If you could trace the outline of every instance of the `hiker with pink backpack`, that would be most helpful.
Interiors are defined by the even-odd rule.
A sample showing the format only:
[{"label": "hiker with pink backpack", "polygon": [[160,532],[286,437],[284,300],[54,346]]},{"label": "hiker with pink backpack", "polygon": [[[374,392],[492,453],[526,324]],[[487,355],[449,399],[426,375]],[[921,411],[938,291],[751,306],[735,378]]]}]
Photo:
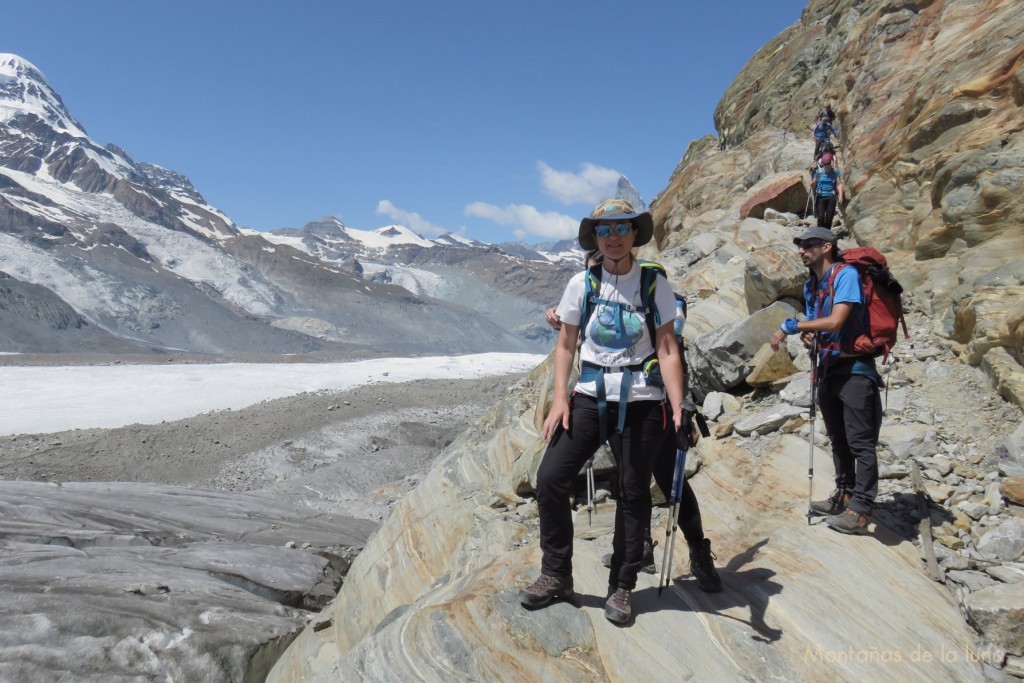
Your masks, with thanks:
[{"label": "hiker with pink backpack", "polygon": [[[809,502],[808,515],[826,515],[826,524],[834,530],[849,534],[868,533],[878,481],[877,445],[882,418],[880,391],[882,381],[874,361],[877,355],[885,362],[896,337],[898,321],[907,333],[900,300],[902,289],[889,272],[884,256],[872,247],[860,247],[839,251],[837,237],[828,229],[814,226],[795,239],[800,257],[810,274],[804,286],[806,320],[785,319],[769,342],[776,351],[788,335],[799,334],[806,348],[817,350],[812,365],[811,380],[816,389],[817,400],[832,446],[836,489],[826,500]],[[813,476],[813,459],[809,473]]]}]

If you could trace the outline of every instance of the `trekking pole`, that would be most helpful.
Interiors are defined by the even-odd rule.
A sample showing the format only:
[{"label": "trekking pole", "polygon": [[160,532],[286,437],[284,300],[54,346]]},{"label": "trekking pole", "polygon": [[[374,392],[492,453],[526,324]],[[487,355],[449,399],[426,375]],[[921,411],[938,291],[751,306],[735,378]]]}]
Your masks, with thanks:
[{"label": "trekking pole", "polygon": [[676,444],[677,448],[672,487],[669,512],[666,529],[666,548],[663,557],[658,589],[658,594],[660,598],[663,588],[670,579],[669,574],[672,564],[676,531],[678,527],[677,508],[682,496],[685,479],[685,465],[689,441],[689,426],[696,409],[695,405],[688,401],[684,405],[684,416],[682,428],[676,432]]},{"label": "trekking pole", "polygon": [[808,486],[808,499],[807,520],[810,526],[812,514],[811,503],[813,494],[814,448],[816,410],[817,364],[818,339],[816,333],[809,350],[811,358],[810,380],[811,388],[810,425],[809,441],[810,445],[808,475],[809,479]]},{"label": "trekking pole", "polygon": [[595,507],[596,492],[593,467],[594,467],[594,460],[592,456],[587,462],[587,499],[588,525],[592,527],[592,518]]}]

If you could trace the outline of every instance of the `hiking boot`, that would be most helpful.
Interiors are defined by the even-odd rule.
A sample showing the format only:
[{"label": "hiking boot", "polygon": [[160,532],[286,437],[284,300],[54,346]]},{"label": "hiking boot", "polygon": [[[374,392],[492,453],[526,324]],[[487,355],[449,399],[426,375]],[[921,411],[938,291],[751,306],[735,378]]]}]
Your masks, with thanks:
[{"label": "hiking boot", "polygon": [[[646,539],[644,545],[644,553],[641,566],[640,571],[646,573],[653,574],[657,573],[657,569],[653,552],[653,548],[659,543],[650,539]],[[609,553],[602,556],[601,561],[604,567],[610,568],[611,564],[612,554]]]},{"label": "hiking boot", "polygon": [[814,501],[810,503],[810,513],[814,515],[825,516],[833,516],[842,513],[846,508],[852,497],[850,493],[841,489],[835,489],[829,498],[821,501]]},{"label": "hiking boot", "polygon": [[555,577],[542,574],[531,585],[520,591],[519,598],[522,606],[529,608],[542,607],[556,598],[570,599],[574,594],[572,578]]},{"label": "hiking boot", "polygon": [[624,624],[629,621],[632,615],[632,611],[630,603],[631,590],[622,588],[616,588],[611,594],[606,603],[605,608],[605,615],[608,620],[618,624]]},{"label": "hiking boot", "polygon": [[718,592],[722,590],[722,584],[713,562],[717,558],[711,550],[711,545],[709,539],[703,539],[698,546],[690,546],[690,572],[696,580],[700,589],[706,592]]},{"label": "hiking boot", "polygon": [[830,528],[845,534],[864,534],[869,533],[870,516],[862,514],[851,508],[847,508],[844,512],[827,517],[825,521]]}]

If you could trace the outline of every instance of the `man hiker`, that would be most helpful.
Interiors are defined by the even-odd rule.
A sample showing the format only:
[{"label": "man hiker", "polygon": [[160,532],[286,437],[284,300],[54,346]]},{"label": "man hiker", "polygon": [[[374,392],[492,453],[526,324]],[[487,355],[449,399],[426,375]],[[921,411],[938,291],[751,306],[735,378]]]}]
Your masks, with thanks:
[{"label": "man hiker", "polygon": [[840,171],[833,167],[833,154],[824,154],[821,158],[822,168],[815,170],[811,182],[811,188],[814,199],[814,209],[818,227],[831,230],[837,204],[842,204],[844,197],[844,190]]},{"label": "man hiker", "polygon": [[786,319],[770,339],[772,349],[777,351],[787,335],[800,334],[805,347],[811,348],[816,336],[818,355],[813,362],[812,380],[818,381],[818,405],[832,445],[836,489],[827,500],[810,502],[810,514],[825,515],[827,526],[846,534],[867,533],[877,489],[878,475],[877,446],[882,417],[882,409],[879,391],[881,381],[872,355],[850,355],[840,351],[842,341],[867,328],[860,279],[856,268],[843,264],[836,237],[828,229],[813,227],[794,240],[800,257],[810,274],[804,286],[806,320]]},{"label": "man hiker", "polygon": [[[570,495],[573,482],[588,459],[606,439],[618,464],[620,496],[616,508],[606,619],[622,625],[632,618],[631,596],[643,558],[645,533],[651,516],[650,484],[656,451],[669,433],[682,429],[682,370],[672,324],[676,311],[674,295],[663,274],[643,275],[648,270],[632,256],[631,249],[647,243],[653,238],[653,221],[649,212],[639,211],[624,199],[603,200],[580,224],[578,239],[583,249],[598,249],[604,258],[596,288],[591,270],[578,273],[569,281],[557,310],[561,325],[555,351],[553,403],[540,433],[549,443],[536,476],[542,557],[541,576],[518,594],[523,607],[540,608],[556,598],[570,598],[574,595],[572,574],[573,530]],[[649,385],[643,367],[656,358],[662,371],[663,386]],[[568,382],[577,344],[580,340],[581,375],[570,394]],[[643,280],[650,280],[650,290],[640,287]]]}]

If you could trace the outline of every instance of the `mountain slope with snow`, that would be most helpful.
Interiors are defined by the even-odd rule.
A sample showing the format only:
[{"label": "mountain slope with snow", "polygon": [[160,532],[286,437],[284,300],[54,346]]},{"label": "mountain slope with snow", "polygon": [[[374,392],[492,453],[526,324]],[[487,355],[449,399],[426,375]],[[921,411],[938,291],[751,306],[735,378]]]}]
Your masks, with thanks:
[{"label": "mountain slope with snow", "polygon": [[[327,220],[312,236],[295,231],[270,236],[238,228],[228,216],[209,204],[185,176],[153,164],[137,162],[116,145],[101,146],[88,136],[38,69],[17,55],[0,54],[0,272],[17,296],[18,306],[0,304],[0,351],[42,351],[95,350],[178,351],[223,354],[254,352],[284,353],[352,349],[393,352],[537,351],[547,344],[508,327],[493,310],[484,315],[454,299],[430,298],[429,288],[414,287],[421,295],[387,282],[387,278],[365,279],[342,262],[353,252],[383,254],[393,248],[447,251],[456,249],[432,242],[399,225],[361,232]],[[48,309],[66,307],[62,318],[78,320],[59,336],[47,334]]]}]

